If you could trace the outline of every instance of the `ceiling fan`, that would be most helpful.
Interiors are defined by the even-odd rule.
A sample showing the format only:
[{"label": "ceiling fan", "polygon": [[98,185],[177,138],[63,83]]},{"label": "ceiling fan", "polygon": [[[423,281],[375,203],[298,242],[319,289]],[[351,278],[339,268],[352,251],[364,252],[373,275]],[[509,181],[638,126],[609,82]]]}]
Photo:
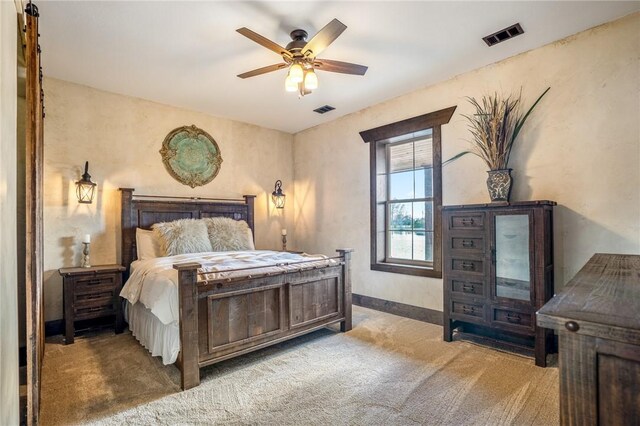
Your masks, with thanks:
[{"label": "ceiling fan", "polygon": [[316,58],[319,54],[331,44],[348,27],[335,18],[307,42],[308,33],[301,29],[296,29],[290,33],[292,40],[285,48],[245,27],[237,29],[239,33],[268,49],[282,56],[284,62],[260,68],[237,75],[243,79],[287,68],[289,69],[285,82],[285,89],[290,92],[298,92],[301,97],[308,94],[318,87],[318,79],[315,73],[316,69],[324,71],[358,75],[364,75],[369,67],[356,64],[332,60]]}]

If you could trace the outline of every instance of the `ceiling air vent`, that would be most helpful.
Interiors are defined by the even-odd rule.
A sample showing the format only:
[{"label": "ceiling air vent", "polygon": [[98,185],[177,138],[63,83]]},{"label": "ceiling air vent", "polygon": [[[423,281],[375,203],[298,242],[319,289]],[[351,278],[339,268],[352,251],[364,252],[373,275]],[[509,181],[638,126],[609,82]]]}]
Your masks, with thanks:
[{"label": "ceiling air vent", "polygon": [[524,31],[519,23],[516,24],[487,36],[483,37],[483,39],[488,46],[492,46],[519,35],[524,33]]},{"label": "ceiling air vent", "polygon": [[324,114],[335,109],[334,107],[327,105],[326,105],[313,110],[316,112],[320,114]]}]

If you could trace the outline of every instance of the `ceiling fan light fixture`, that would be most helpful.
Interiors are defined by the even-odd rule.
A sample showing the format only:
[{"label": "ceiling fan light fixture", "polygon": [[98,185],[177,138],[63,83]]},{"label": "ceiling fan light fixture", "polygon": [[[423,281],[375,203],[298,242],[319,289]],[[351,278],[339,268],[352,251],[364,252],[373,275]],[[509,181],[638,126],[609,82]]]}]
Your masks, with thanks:
[{"label": "ceiling fan light fixture", "polygon": [[308,33],[301,29],[296,29],[290,33],[292,40],[284,47],[245,27],[235,30],[240,34],[277,54],[282,57],[283,62],[258,68],[238,75],[238,77],[243,79],[289,68],[285,83],[286,92],[295,92],[299,93],[300,98],[311,93],[318,88],[319,83],[315,69],[327,72],[356,75],[364,75],[367,70],[366,66],[345,62],[327,59],[320,59],[316,57],[322,52],[342,34],[347,27],[337,19],[333,19],[319,31],[307,42]]},{"label": "ceiling fan light fixture", "polygon": [[294,92],[298,91],[298,83],[293,82],[290,75],[287,75],[286,79],[285,80],[285,90],[288,92]]},{"label": "ceiling fan light fixture", "polygon": [[316,74],[312,68],[305,73],[304,84],[304,86],[306,90],[310,91],[314,90],[318,88],[318,78]]},{"label": "ceiling fan light fixture", "polygon": [[302,83],[304,78],[304,72],[302,66],[297,62],[292,64],[289,70],[289,76],[294,83]]}]

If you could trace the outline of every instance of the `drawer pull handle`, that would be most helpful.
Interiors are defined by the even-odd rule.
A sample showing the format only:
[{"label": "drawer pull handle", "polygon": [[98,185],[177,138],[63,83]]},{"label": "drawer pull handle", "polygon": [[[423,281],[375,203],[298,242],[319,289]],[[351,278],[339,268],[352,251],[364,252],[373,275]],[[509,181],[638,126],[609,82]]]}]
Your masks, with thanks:
[{"label": "drawer pull handle", "polygon": [[86,281],[87,285],[94,285],[101,284],[103,281],[99,279],[93,279],[95,280]]},{"label": "drawer pull handle", "polygon": [[463,218],[461,221],[461,223],[465,226],[469,225],[473,225],[475,222],[473,218]]},{"label": "drawer pull handle", "polygon": [[92,307],[94,308],[90,308],[89,307],[88,312],[94,312],[99,311],[103,309],[103,307]]},{"label": "drawer pull handle", "polygon": [[462,309],[464,314],[475,314],[475,309],[474,307],[470,307],[466,306],[463,305]]},{"label": "drawer pull handle", "polygon": [[566,329],[573,332],[577,332],[579,329],[580,328],[578,323],[574,321],[567,321],[565,325]]},{"label": "drawer pull handle", "polygon": [[474,241],[472,240],[462,240],[462,246],[467,248],[474,247]]},{"label": "drawer pull handle", "polygon": [[522,320],[521,316],[519,315],[506,314],[506,318],[508,322],[520,324]]},{"label": "drawer pull handle", "polygon": [[462,265],[462,269],[467,270],[475,270],[475,266],[474,263],[470,262],[462,262],[461,267]]},{"label": "drawer pull handle", "polygon": [[471,285],[463,285],[462,288],[463,292],[467,292],[474,293],[474,287]]}]

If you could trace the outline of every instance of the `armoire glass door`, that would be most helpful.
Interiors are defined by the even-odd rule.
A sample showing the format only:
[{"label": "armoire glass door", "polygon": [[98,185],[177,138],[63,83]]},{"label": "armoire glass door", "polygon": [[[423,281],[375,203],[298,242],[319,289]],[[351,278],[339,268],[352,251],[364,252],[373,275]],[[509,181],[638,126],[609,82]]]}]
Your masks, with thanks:
[{"label": "armoire glass door", "polygon": [[499,298],[505,298],[526,301],[531,301],[531,272],[529,243],[530,239],[530,222],[528,213],[503,215],[497,214],[494,217],[495,246],[495,268],[494,272],[495,282],[494,295]]}]

